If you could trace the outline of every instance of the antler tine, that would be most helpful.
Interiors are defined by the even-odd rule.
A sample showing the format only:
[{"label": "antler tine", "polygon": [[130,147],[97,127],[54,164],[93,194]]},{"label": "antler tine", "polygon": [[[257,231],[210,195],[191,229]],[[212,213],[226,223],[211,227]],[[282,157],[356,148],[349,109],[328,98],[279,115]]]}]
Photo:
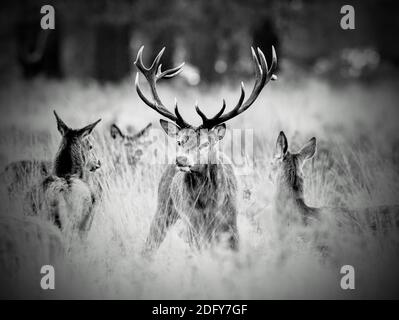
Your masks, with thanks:
[{"label": "antler tine", "polygon": [[256,53],[253,47],[251,47],[251,53],[255,69],[255,78],[257,82],[261,77],[262,75],[262,65],[260,63]]},{"label": "antler tine", "polygon": [[225,101],[222,108],[212,119],[208,119],[200,109],[196,105],[196,111],[201,117],[203,121],[202,127],[207,128],[211,128],[219,124],[227,121],[242,113],[250,107],[255,101],[266,84],[271,80],[275,80],[277,77],[272,73],[275,71],[277,64],[277,56],[274,48],[272,45],[272,63],[269,70],[266,59],[262,51],[258,47],[257,50],[258,56],[251,46],[251,52],[255,68],[255,83],[252,91],[248,99],[244,103],[245,93],[244,84],[241,82],[241,92],[239,100],[236,106],[229,112],[223,115],[225,107]]},{"label": "antler tine", "polygon": [[139,70],[144,74],[144,73],[149,70],[144,66],[144,64],[142,60],[142,55],[144,48],[144,46],[141,46],[138,52],[136,59],[134,63]]},{"label": "antler tine", "polygon": [[162,72],[161,70],[162,64],[160,64],[158,69],[157,76],[157,80],[161,79],[162,78],[170,78],[174,77],[183,71],[182,70],[182,69],[185,64],[184,62],[178,66],[174,68],[166,70]]},{"label": "antler tine", "polygon": [[[144,103],[163,116],[173,121],[181,127],[191,127],[182,117],[179,112],[177,106],[177,102],[175,105],[175,115],[165,107],[160,98],[157,92],[156,85],[157,81],[163,78],[171,78],[175,76],[181,72],[183,67],[184,63],[174,68],[166,70],[162,72],[161,69],[162,65],[160,63],[161,58],[164,52],[165,48],[160,51],[149,68],[145,68],[142,57],[144,46],[142,46],[138,52],[137,57],[134,63],[139,71],[136,76],[135,83],[136,90],[139,96]],[[154,101],[150,101],[143,93],[140,87],[139,82],[139,74],[140,72],[144,75],[150,87],[153,98]]]},{"label": "antler tine", "polygon": [[152,64],[149,69],[154,71],[155,73],[157,72],[160,65],[160,60],[165,50],[165,47],[163,47],[155,58]]},{"label": "antler tine", "polygon": [[241,88],[241,90],[240,97],[238,102],[234,108],[227,114],[225,115],[231,117],[238,115],[239,110],[242,105],[243,102],[245,97],[245,89],[244,84],[242,81],[240,86]]},{"label": "antler tine", "polygon": [[196,101],[195,106],[196,111],[201,118],[204,124],[205,123],[209,121],[209,120],[206,116],[200,109],[198,105],[198,101],[197,103]]},{"label": "antler tine", "polygon": [[181,128],[187,128],[191,127],[183,118],[180,113],[178,109],[177,100],[175,97],[175,109],[174,111],[177,118],[176,124],[177,122]]},{"label": "antler tine", "polygon": [[277,65],[277,56],[274,46],[272,46],[272,64],[269,70],[270,73],[272,73],[272,77],[270,78],[273,80],[277,79],[277,76],[273,74],[273,73],[276,69]]},{"label": "antler tine", "polygon": [[[226,107],[226,102],[224,98],[222,107],[218,113],[213,117],[211,118],[207,118],[205,114],[201,111],[197,103],[196,103],[195,107],[196,111],[200,116],[203,122],[203,124],[199,127],[204,128],[211,128],[218,124],[220,118],[224,112]],[[229,112],[229,114],[237,111],[241,104],[237,104],[237,105],[234,109]],[[244,98],[245,94],[245,93],[242,92],[240,99],[241,103]]]},{"label": "antler tine", "polygon": [[238,114],[242,113],[252,105],[257,98],[264,87],[268,81],[271,77],[268,80],[268,74],[269,72],[267,64],[266,59],[262,51],[257,47],[257,51],[259,55],[259,59],[257,56],[254,49],[252,47],[252,52],[256,73],[256,78],[254,86],[252,91],[248,99],[243,103],[239,109]]}]

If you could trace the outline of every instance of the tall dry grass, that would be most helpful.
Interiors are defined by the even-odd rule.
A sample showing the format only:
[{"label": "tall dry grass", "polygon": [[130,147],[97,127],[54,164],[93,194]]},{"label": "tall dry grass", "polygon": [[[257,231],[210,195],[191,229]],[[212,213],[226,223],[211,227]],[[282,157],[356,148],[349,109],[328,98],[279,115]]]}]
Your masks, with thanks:
[{"label": "tall dry grass", "polygon": [[[118,86],[71,81],[57,82],[40,79],[24,83],[10,83],[0,91],[0,103],[2,110],[0,142],[0,164],[2,168],[9,162],[22,159],[53,159],[60,138],[52,114],[54,108],[71,127],[80,127],[100,117],[104,120],[96,130],[96,147],[103,164],[98,178],[103,188],[103,198],[96,210],[91,231],[84,242],[63,243],[67,250],[65,254],[50,258],[48,247],[51,241],[39,236],[27,241],[11,221],[0,236],[1,240],[17,244],[16,254],[6,249],[0,251],[5,266],[15,254],[21,262],[17,266],[13,265],[5,277],[7,284],[2,290],[2,296],[52,298],[202,298],[244,299],[259,298],[369,298],[398,297],[399,238],[396,229],[384,234],[367,232],[361,235],[333,231],[329,242],[335,254],[329,259],[323,258],[309,243],[294,236],[285,243],[280,243],[274,226],[272,201],[273,187],[268,178],[268,165],[279,130],[284,130],[294,150],[314,135],[318,138],[318,152],[313,160],[305,166],[305,197],[309,205],[358,207],[397,203],[399,187],[398,171],[399,141],[397,131],[397,88],[391,83],[366,87],[356,84],[335,88],[321,81],[310,79],[291,84],[282,77],[279,81],[269,84],[253,107],[227,125],[231,128],[254,129],[254,153],[248,157],[255,166],[247,175],[239,175],[238,224],[240,236],[240,251],[235,254],[218,250],[194,253],[184,240],[184,225],[180,222],[171,230],[152,260],[146,260],[140,255],[157,202],[157,186],[164,164],[150,164],[154,157],[161,158],[165,151],[165,135],[159,134],[155,142],[145,150],[140,162],[133,171],[123,155],[125,150],[109,137],[109,123],[116,122],[125,128],[131,126],[137,130],[150,121],[157,122],[159,116],[140,102],[130,80]],[[236,102],[240,90],[227,86],[197,89],[176,84],[161,86],[160,92],[167,105],[172,106],[176,95],[183,115],[190,121],[200,123],[193,106],[196,98],[207,114],[216,113],[224,97],[230,107]],[[24,194],[29,188],[29,184],[11,193],[7,190],[7,178],[2,176],[0,217],[23,219]],[[52,259],[55,266],[56,291],[40,290],[40,266]],[[356,273],[356,290],[346,292],[340,288],[340,267],[346,264],[354,265]],[[38,183],[38,175],[29,178],[30,184]],[[121,154],[120,161],[115,166],[115,156]],[[45,225],[43,221],[35,220],[34,224]],[[24,232],[31,234],[27,226]]]}]

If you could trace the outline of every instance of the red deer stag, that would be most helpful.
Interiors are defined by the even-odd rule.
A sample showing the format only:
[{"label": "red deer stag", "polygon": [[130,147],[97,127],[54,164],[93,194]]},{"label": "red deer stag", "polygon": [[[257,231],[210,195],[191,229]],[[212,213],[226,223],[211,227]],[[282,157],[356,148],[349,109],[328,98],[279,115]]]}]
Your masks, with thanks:
[{"label": "red deer stag", "polygon": [[272,64],[269,70],[264,54],[260,49],[257,50],[258,56],[252,47],[252,55],[255,66],[256,80],[252,91],[248,99],[244,101],[245,93],[243,84],[241,84],[241,93],[238,103],[231,111],[224,113],[226,106],[224,99],[222,109],[213,118],[208,118],[196,104],[195,108],[202,120],[202,124],[197,127],[191,125],[184,120],[180,114],[176,102],[174,114],[167,109],[162,102],[157,92],[157,82],[162,79],[172,78],[181,72],[184,64],[165,71],[161,70],[160,60],[165,48],[160,51],[149,69],[145,67],[142,60],[143,46],[138,53],[135,65],[144,76],[149,84],[153,100],[148,99],[143,93],[139,85],[139,73],[137,73],[135,84],[137,92],[143,102],[158,113],[172,121],[160,120],[161,126],[168,136],[174,138],[177,144],[177,153],[175,164],[168,166],[161,177],[158,188],[158,206],[151,225],[144,252],[148,253],[158,248],[165,237],[168,229],[180,218],[187,223],[190,245],[198,248],[202,248],[214,243],[223,243],[235,251],[238,247],[236,194],[237,190],[237,184],[233,166],[224,154],[218,151],[216,145],[224,137],[226,130],[226,122],[247,110],[255,101],[266,84],[272,79],[276,78],[273,73],[278,61],[273,47],[272,51],[273,55]]}]

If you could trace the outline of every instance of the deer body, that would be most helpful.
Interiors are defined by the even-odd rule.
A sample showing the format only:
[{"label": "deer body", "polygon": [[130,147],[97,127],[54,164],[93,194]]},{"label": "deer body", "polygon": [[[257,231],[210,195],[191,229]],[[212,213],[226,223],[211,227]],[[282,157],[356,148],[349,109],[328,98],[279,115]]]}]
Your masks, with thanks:
[{"label": "deer body", "polygon": [[389,227],[399,227],[399,206],[381,206],[361,208],[333,207],[311,207],[306,204],[304,197],[304,187],[302,168],[306,161],[312,158],[316,152],[316,139],[312,138],[308,143],[306,143],[298,153],[290,153],[288,150],[288,142],[283,132],[280,132],[276,145],[275,157],[272,162],[272,179],[275,184],[274,204],[276,217],[275,218],[280,235],[283,237],[292,226],[312,226],[316,228],[323,227],[323,223],[330,221],[339,228],[346,228],[353,232],[360,232],[370,229],[374,231],[378,228],[385,230]]},{"label": "deer body", "polygon": [[303,192],[303,177],[299,174],[297,172],[301,164],[296,156],[292,154],[286,153],[281,159],[279,154],[277,154],[277,160],[279,166],[283,167],[282,170],[277,170],[275,174],[275,192],[273,197],[273,201],[276,213],[276,220],[280,226],[284,224],[299,223],[306,225],[316,222],[320,219],[320,213],[318,209],[306,205]]},{"label": "deer body", "polygon": [[236,202],[237,183],[232,166],[226,166],[219,164],[213,164],[205,167],[202,172],[191,173],[179,172],[175,173],[172,182],[171,194],[173,202],[180,216],[188,223],[189,231],[190,243],[194,244],[199,248],[204,244],[221,242],[232,249],[238,249],[237,215]]},{"label": "deer body", "polygon": [[44,200],[48,218],[54,222],[57,227],[68,233],[74,230],[78,230],[81,232],[87,231],[90,227],[92,220],[91,214],[96,201],[97,201],[96,193],[86,182],[79,178],[72,176],[61,178],[53,175],[48,177],[43,181],[41,186],[44,193]]},{"label": "deer body", "polygon": [[96,158],[93,152],[89,137],[94,127],[99,121],[78,130],[71,129],[64,124],[57,114],[56,115],[58,129],[62,136],[61,143],[53,164],[53,170],[52,174],[45,177],[39,185],[29,194],[31,199],[32,207],[35,213],[42,213],[58,227],[67,233],[73,233],[77,232],[81,235],[85,233],[90,228],[93,216],[92,216],[94,204],[98,201],[99,195],[99,190],[91,181],[89,176],[100,167],[100,162]]},{"label": "deer body", "polygon": [[224,100],[221,110],[212,118],[208,118],[196,104],[195,108],[203,123],[197,127],[191,125],[182,118],[176,102],[174,113],[170,112],[163,104],[157,92],[156,85],[158,81],[164,78],[171,78],[180,73],[184,64],[170,70],[162,71],[160,61],[164,48],[156,57],[150,68],[146,68],[143,64],[142,58],[143,46],[139,52],[135,63],[137,68],[145,77],[150,86],[153,101],[149,100],[142,92],[139,85],[139,72],[136,78],[136,91],[145,104],[173,122],[160,120],[161,126],[168,136],[176,140],[176,163],[167,167],[159,182],[157,210],[150,227],[150,231],[146,243],[145,251],[151,251],[159,247],[165,236],[168,229],[180,218],[187,224],[190,244],[198,248],[203,248],[216,243],[225,245],[233,250],[238,248],[237,215],[236,199],[237,195],[237,183],[233,168],[225,155],[217,150],[217,144],[225,136],[226,128],[225,122],[237,116],[249,108],[254,102],[265,85],[271,80],[276,78],[273,73],[276,67],[277,60],[274,48],[272,65],[269,70],[264,54],[258,48],[257,53],[252,48],[252,55],[255,67],[256,79],[253,89],[248,99],[244,101],[245,93],[243,84],[241,84],[241,94],[237,105],[231,110],[225,113],[226,104]]},{"label": "deer body", "polygon": [[182,172],[174,165],[169,165],[162,176],[158,187],[158,205],[156,213],[150,228],[150,233],[147,240],[147,249],[153,249],[158,247],[166,235],[167,230],[180,218],[187,224],[190,245],[200,248],[212,243],[223,242],[228,248],[237,249],[238,245],[236,197],[237,184],[232,165],[220,164],[205,165],[199,172]]}]

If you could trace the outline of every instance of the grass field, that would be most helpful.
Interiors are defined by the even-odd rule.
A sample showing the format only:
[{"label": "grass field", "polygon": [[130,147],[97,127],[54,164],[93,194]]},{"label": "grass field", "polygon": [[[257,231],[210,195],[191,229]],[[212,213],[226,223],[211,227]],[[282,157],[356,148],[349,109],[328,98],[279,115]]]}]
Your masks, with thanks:
[{"label": "grass field", "polygon": [[[17,264],[4,244],[0,252],[3,264],[10,266],[3,274],[7,285],[2,288],[1,296],[52,298],[135,298],[197,299],[332,298],[399,298],[399,236],[396,229],[385,234],[368,232],[360,236],[335,230],[330,244],[334,251],[334,259],[324,259],[309,244],[294,237],[285,246],[279,245],[273,222],[273,207],[271,202],[273,187],[268,178],[268,166],[279,131],[284,130],[294,151],[314,135],[318,140],[318,154],[305,167],[305,197],[309,205],[359,207],[398,203],[399,183],[398,87],[393,82],[366,86],[354,83],[335,88],[318,79],[303,79],[297,82],[288,82],[283,76],[277,81],[269,84],[254,105],[246,112],[229,123],[229,128],[254,129],[254,152],[249,160],[255,165],[249,173],[239,176],[239,216],[240,250],[236,254],[215,250],[198,253],[191,250],[184,240],[184,226],[180,222],[173,228],[152,260],[148,261],[140,255],[156,207],[157,185],[164,165],[151,163],[156,149],[160,155],[164,152],[164,135],[144,150],[140,165],[134,170],[123,160],[116,169],[113,162],[116,154],[123,154],[124,149],[109,138],[109,125],[114,121],[125,129],[138,130],[152,120],[157,129],[159,116],[139,101],[131,79],[118,86],[103,85],[91,82],[36,80],[32,82],[11,82],[0,90],[0,105],[2,110],[0,144],[0,168],[12,161],[24,159],[51,160],[55,154],[60,138],[52,111],[56,110],[66,123],[73,127],[81,127],[99,118],[104,119],[96,129],[98,155],[104,164],[99,173],[104,190],[104,197],[96,212],[92,228],[85,242],[67,242],[67,253],[48,258],[48,247],[53,238],[37,236],[28,229],[5,226],[0,236],[16,244]],[[196,99],[207,114],[214,114],[221,106],[222,97],[232,108],[239,96],[239,87],[219,86],[205,89],[187,88],[177,83],[170,85],[164,83],[159,91],[167,105],[172,106],[176,95],[182,114],[190,121],[200,123],[193,107]],[[21,217],[25,190],[9,195],[2,181],[0,215]],[[56,291],[40,290],[40,266],[50,262],[55,265]],[[340,267],[347,264],[354,266],[356,271],[356,290],[343,291],[340,287]],[[45,225],[42,232],[58,233],[52,227]]]}]

